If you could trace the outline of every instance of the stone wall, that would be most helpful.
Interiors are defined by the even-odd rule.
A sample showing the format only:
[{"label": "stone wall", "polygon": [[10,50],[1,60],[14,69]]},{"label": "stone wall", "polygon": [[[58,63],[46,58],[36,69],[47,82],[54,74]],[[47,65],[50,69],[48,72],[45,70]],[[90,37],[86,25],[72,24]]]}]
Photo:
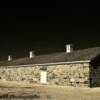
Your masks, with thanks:
[{"label": "stone wall", "polygon": [[48,68],[48,80],[49,84],[55,84],[62,85],[66,85],[70,86],[68,85],[73,86],[89,86],[89,64],[87,63],[83,63],[85,64],[73,64],[59,65],[50,66],[46,67]]},{"label": "stone wall", "polygon": [[18,67],[14,67],[16,66],[11,67],[7,67],[3,66],[4,67],[0,67],[0,80],[15,81],[26,81],[35,83],[39,83],[40,72],[38,71],[40,71],[38,66],[29,67],[31,66],[27,67],[22,66]]},{"label": "stone wall", "polygon": [[[50,65],[46,66],[47,68],[47,70],[46,70],[48,74],[47,75],[48,84],[64,85],[77,86],[89,86],[89,64],[87,63],[82,63],[78,64],[71,64],[55,65]],[[4,66],[0,67],[0,80],[15,81],[26,81],[36,83],[40,83],[40,75],[41,71],[40,68],[45,66],[36,66],[32,65],[34,66],[23,67],[23,66],[18,67],[16,66],[10,67],[6,67]]]}]

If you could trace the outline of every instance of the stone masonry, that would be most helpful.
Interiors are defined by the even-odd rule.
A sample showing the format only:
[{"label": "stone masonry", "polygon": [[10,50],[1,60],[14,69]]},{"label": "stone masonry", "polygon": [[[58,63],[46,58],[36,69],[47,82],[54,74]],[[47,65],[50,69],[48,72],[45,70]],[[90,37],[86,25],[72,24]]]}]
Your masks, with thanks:
[{"label": "stone masonry", "polygon": [[90,64],[86,63],[81,64],[83,63],[79,64],[72,64],[58,65],[50,66],[46,67],[48,68],[48,80],[49,84],[66,85],[69,86],[87,86],[85,87],[89,86],[89,65]]},{"label": "stone masonry", "polygon": [[[54,65],[47,65],[46,67],[48,68],[44,71],[47,71],[47,80],[49,85],[52,84],[60,85],[73,86],[83,86],[88,87],[89,85],[89,76],[90,78],[89,72],[90,74],[89,69],[89,63],[73,63],[71,64]],[[39,66],[34,65],[32,66],[26,66],[28,67],[22,66],[10,66],[12,67],[6,66],[1,66],[0,69],[0,80],[11,81],[24,81],[40,84],[40,75],[41,71],[40,68],[45,66]]]}]

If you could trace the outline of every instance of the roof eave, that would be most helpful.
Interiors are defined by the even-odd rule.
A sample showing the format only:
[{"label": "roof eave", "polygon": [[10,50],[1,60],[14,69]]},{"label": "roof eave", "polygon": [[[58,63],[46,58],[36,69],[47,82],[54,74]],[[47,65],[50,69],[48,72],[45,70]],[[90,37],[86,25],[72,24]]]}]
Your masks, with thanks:
[{"label": "roof eave", "polygon": [[10,67],[17,66],[15,67],[20,66],[26,67],[31,66],[44,66],[55,65],[68,64],[72,64],[85,63],[89,63],[91,61],[89,60],[84,60],[82,61],[74,61],[62,62],[49,63],[37,64],[33,64],[21,65],[10,65],[12,66],[8,65],[7,67]]}]

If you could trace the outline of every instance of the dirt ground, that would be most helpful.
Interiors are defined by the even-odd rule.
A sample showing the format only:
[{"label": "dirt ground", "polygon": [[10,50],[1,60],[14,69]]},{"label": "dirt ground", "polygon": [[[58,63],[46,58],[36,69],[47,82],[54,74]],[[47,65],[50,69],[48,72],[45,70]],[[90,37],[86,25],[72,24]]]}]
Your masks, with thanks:
[{"label": "dirt ground", "polygon": [[9,100],[96,100],[100,100],[100,88],[86,88],[74,87],[62,86],[46,85],[42,85],[32,84],[24,82],[25,83],[21,82],[18,83],[14,82],[7,82],[3,81],[1,82],[0,83],[0,99],[4,100],[8,100],[7,98],[9,98]]}]

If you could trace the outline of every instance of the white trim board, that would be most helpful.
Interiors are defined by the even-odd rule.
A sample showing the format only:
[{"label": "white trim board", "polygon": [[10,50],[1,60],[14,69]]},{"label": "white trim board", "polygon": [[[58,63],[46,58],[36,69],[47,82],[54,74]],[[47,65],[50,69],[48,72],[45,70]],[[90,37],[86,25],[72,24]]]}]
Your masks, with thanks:
[{"label": "white trim board", "polygon": [[9,66],[9,65],[5,67],[15,67],[13,66],[18,67],[23,66],[23,67],[36,66],[42,66],[55,65],[67,64],[71,64],[84,63],[89,63],[91,61],[89,60],[86,60],[82,61],[74,61],[64,62],[60,62],[50,63],[38,64],[33,64],[21,65],[15,65]]}]

